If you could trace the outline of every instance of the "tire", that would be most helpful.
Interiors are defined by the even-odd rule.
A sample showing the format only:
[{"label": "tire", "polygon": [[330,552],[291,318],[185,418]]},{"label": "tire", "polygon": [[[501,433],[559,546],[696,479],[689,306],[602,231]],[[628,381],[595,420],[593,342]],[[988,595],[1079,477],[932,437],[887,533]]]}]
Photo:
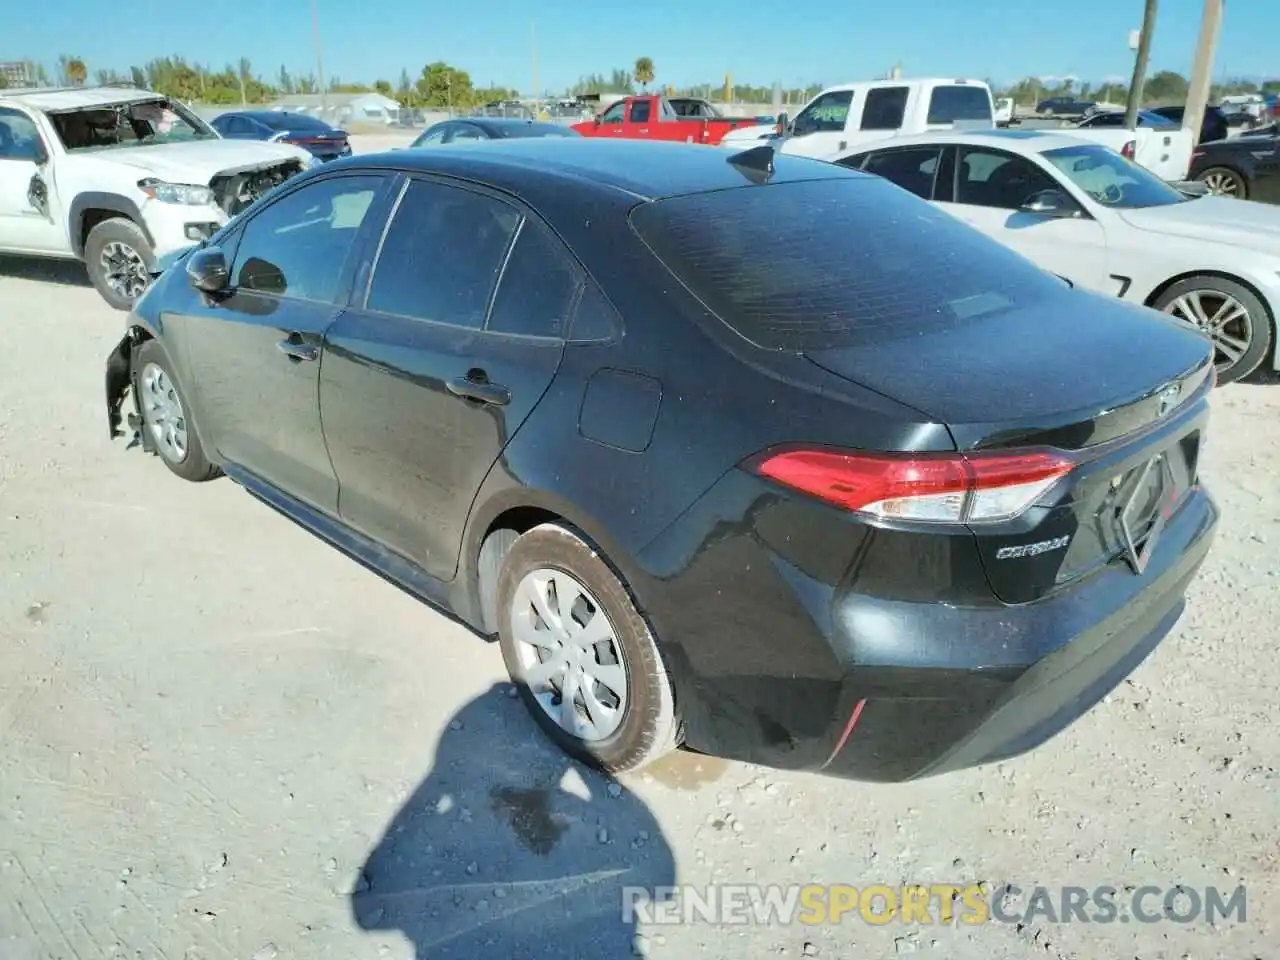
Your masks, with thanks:
[{"label": "tire", "polygon": [[116,310],[129,311],[150,282],[150,272],[155,262],[154,251],[143,230],[134,222],[124,217],[116,217],[102,221],[91,229],[85,242],[85,264],[93,286],[107,303]]},{"label": "tire", "polygon": [[[547,736],[571,756],[614,775],[645,766],[676,748],[680,726],[669,675],[652,633],[621,580],[582,535],[568,526],[550,523],[537,526],[518,538],[505,556],[497,586],[497,619],[500,648],[509,674],[531,714]],[[572,700],[574,721],[568,726],[556,718],[565,716],[563,698],[557,698],[570,672],[579,670],[578,683],[591,691],[596,707],[614,705],[611,731],[607,722],[588,732],[581,720],[592,716],[577,705],[583,695],[581,685]],[[539,590],[549,579],[560,585],[560,596],[551,613],[573,592],[569,613],[571,626],[562,644],[556,640],[557,631],[540,628],[549,622],[534,611],[531,590]],[[556,655],[518,639],[532,632],[556,650],[569,649],[580,665],[552,676],[553,683],[545,683],[532,671]],[[583,663],[625,689],[623,700],[614,688],[580,675]],[[594,646],[575,646],[571,640],[598,624],[601,638]],[[593,614],[584,617],[586,606],[576,598],[583,594],[597,605]],[[615,666],[605,661],[615,661],[623,667],[620,684]]]},{"label": "tire", "polygon": [[[1228,384],[1249,375],[1270,356],[1275,338],[1275,321],[1265,305],[1251,290],[1236,281],[1221,277],[1205,275],[1188,278],[1175,283],[1161,294],[1152,305],[1156,309],[1189,322],[1204,330],[1214,341],[1218,384]],[[1222,309],[1227,309],[1231,299],[1244,311],[1245,317],[1228,323],[1218,331],[1208,329],[1205,318],[1211,319]],[[1240,341],[1246,341],[1243,350],[1237,348]],[[1230,352],[1223,350],[1228,344],[1233,348]]]},{"label": "tire", "polygon": [[1210,167],[1196,175],[1195,180],[1204,183],[1213,195],[1230,197],[1243,200],[1249,198],[1249,190],[1247,182],[1239,172],[1227,167]]},{"label": "tire", "polygon": [[149,434],[147,439],[167,468],[178,477],[191,482],[204,482],[220,476],[220,470],[209,461],[204,452],[190,408],[161,345],[156,340],[148,340],[139,347],[134,359],[133,387],[142,422],[141,430]]}]

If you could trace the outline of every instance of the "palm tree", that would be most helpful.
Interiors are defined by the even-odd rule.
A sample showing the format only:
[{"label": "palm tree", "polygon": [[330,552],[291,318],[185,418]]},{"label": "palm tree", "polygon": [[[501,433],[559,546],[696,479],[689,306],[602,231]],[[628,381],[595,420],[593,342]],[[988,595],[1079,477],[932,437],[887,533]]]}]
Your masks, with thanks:
[{"label": "palm tree", "polygon": [[635,79],[646,89],[649,83],[653,82],[655,75],[654,65],[652,59],[648,57],[641,57],[636,60],[634,70]]},{"label": "palm tree", "polygon": [[87,75],[87,69],[83,60],[77,57],[68,59],[66,66],[66,74],[69,85],[74,86],[80,86],[84,85]]}]

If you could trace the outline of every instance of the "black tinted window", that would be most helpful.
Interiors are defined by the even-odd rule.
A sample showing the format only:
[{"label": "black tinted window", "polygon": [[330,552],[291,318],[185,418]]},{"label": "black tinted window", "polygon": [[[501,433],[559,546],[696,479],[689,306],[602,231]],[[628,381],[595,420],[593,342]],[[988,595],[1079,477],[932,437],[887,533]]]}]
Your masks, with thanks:
[{"label": "black tinted window", "polygon": [[14,110],[0,109],[0,160],[11,160],[34,161],[39,157],[41,138],[33,121],[24,114]]},{"label": "black tinted window", "polygon": [[950,124],[960,121],[979,121],[988,122],[993,119],[989,91],[983,88],[969,85],[951,85],[935,87],[931,94],[926,124],[933,125]]},{"label": "black tinted window", "polygon": [[935,329],[956,327],[988,314],[1041,302],[1066,290],[1059,281],[1001,245],[982,236],[948,214],[890,184],[870,178],[839,178],[719,191],[642,204],[631,213],[635,228],[672,272],[724,322],[752,342],[772,350],[811,350],[914,337]]},{"label": "black tinted window", "polygon": [[644,123],[649,122],[651,113],[651,100],[637,100],[632,103],[630,117],[631,122],[636,123]]},{"label": "black tinted window", "polygon": [[616,311],[595,283],[587,280],[574,313],[570,339],[577,342],[610,340],[622,333],[622,322]]},{"label": "black tinted window", "polygon": [[934,180],[942,151],[942,147],[889,150],[870,155],[862,170],[881,176],[924,199],[932,198]]},{"label": "black tinted window", "polygon": [[1010,210],[1017,210],[1038,192],[1061,188],[1053,178],[1030,161],[1018,156],[998,151],[979,149],[964,149],[961,155],[957,188],[956,203]]},{"label": "black tinted window", "polygon": [[909,90],[905,87],[893,87],[891,88],[873,88],[867,94],[862,115],[861,130],[895,130],[901,127],[903,123]]},{"label": "black tinted window", "polygon": [[467,190],[434,183],[412,181],[397,208],[379,254],[366,305],[373,310],[426,320],[479,328],[483,326],[486,310],[509,246],[521,216],[514,208],[490,197]]},{"label": "black tinted window", "polygon": [[563,337],[579,282],[579,272],[560,242],[545,226],[533,220],[525,220],[504,270],[487,327],[489,331],[544,337]]},{"label": "black tinted window", "polygon": [[248,221],[241,234],[232,275],[237,288],[308,300],[333,303],[346,296],[341,287],[344,268],[358,232],[377,193],[384,187],[384,179],[374,176],[333,177],[307,185],[280,198]]}]

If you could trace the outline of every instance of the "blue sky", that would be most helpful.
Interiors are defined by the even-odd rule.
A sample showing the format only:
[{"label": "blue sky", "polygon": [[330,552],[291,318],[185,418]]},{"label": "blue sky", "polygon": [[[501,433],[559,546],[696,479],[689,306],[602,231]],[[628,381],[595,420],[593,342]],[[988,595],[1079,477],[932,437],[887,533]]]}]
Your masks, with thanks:
[{"label": "blue sky", "polygon": [[[526,4],[425,3],[403,0],[358,3],[348,0],[318,0],[326,74],[351,81],[396,80],[402,65],[415,75],[426,61],[441,59],[470,72],[475,82],[528,89],[532,86],[535,32],[540,86],[559,91],[583,74],[630,66],[639,55],[653,58],[661,84],[720,83],[727,71],[743,83],[830,83],[876,77],[901,60],[904,76],[951,75],[1013,80],[1025,75],[1074,76],[1097,80],[1131,73],[1128,31],[1140,25],[1143,0],[1081,0],[1048,7],[1025,0],[895,0],[891,3],[814,0],[801,4],[658,0],[626,4],[533,0]],[[231,14],[227,5],[136,0],[107,17],[101,0],[52,0],[24,18],[9,18],[0,37],[0,60],[35,59],[52,66],[62,52],[84,58],[89,69],[122,68],[162,54],[177,54],[219,67],[244,55],[268,78],[284,65],[297,74],[313,67],[308,0],[260,0]],[[1230,0],[1215,63],[1215,76],[1280,76],[1280,1]],[[1163,0],[1153,45],[1152,68],[1188,72],[1199,25],[1199,0]]]}]

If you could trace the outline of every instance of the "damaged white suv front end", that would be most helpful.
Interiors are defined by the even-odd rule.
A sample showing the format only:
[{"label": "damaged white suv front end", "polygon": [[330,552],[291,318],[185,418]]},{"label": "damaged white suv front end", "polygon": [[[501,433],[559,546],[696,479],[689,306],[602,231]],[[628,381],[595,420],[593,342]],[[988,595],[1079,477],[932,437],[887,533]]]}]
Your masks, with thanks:
[{"label": "damaged white suv front end", "polygon": [[92,283],[111,306],[128,311],[149,284],[158,260],[213,234],[257,198],[317,162],[304,148],[284,143],[225,139],[182,104],[151,92],[124,87],[0,91],[0,147],[7,145],[7,162],[0,164],[0,211],[16,206],[17,217],[0,216],[0,253],[84,260]]}]

